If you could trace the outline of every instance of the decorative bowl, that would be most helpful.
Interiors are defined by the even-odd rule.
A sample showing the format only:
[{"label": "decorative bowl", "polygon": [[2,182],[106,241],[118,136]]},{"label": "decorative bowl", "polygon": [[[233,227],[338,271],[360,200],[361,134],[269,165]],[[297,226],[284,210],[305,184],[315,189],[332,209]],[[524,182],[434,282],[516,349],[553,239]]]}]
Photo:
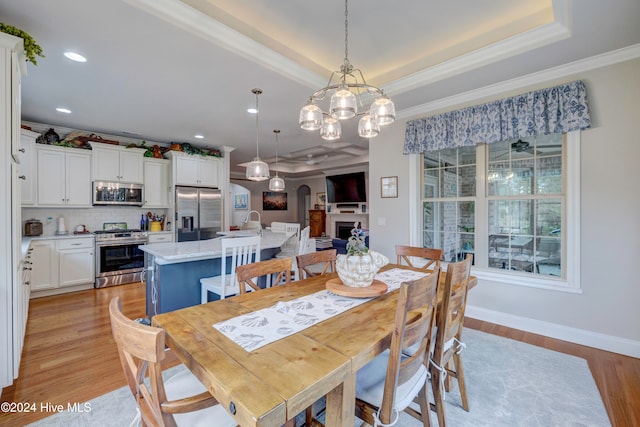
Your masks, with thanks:
[{"label": "decorative bowl", "polygon": [[389,263],[388,258],[378,252],[370,251],[366,254],[362,255],[349,255],[343,254],[337,255],[336,264],[336,269],[339,277],[344,285],[352,287],[363,287],[370,286],[373,281],[375,276],[381,267]]}]

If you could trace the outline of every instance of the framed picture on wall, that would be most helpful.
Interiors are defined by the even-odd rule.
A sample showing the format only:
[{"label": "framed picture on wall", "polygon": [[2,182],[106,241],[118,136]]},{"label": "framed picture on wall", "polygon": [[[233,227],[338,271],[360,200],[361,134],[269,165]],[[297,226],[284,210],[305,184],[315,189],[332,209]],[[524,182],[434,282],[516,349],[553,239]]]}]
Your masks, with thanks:
[{"label": "framed picture on wall", "polygon": [[234,208],[237,209],[248,209],[248,194],[236,194],[234,200]]},{"label": "framed picture on wall", "polygon": [[287,210],[287,192],[263,192],[263,210]]},{"label": "framed picture on wall", "polygon": [[381,177],[381,198],[398,198],[398,176],[390,176],[388,177]]},{"label": "framed picture on wall", "polygon": [[326,204],[326,193],[324,192],[320,192],[316,193],[316,204],[322,207],[324,207]]}]

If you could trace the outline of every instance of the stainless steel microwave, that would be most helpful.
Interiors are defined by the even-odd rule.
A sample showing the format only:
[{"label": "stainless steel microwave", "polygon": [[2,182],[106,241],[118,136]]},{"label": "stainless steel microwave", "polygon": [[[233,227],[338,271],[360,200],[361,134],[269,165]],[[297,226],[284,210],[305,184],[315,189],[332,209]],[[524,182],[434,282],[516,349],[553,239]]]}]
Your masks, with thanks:
[{"label": "stainless steel microwave", "polygon": [[144,193],[144,187],[142,184],[115,182],[94,181],[92,190],[93,196],[93,205],[116,205],[141,206],[145,204]]}]

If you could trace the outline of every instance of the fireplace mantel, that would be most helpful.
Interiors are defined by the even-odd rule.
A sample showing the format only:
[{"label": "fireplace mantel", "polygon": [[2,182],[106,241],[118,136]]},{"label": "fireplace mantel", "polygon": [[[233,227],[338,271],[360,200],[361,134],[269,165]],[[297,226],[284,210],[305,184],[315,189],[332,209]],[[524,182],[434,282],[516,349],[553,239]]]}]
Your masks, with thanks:
[{"label": "fireplace mantel", "polygon": [[327,217],[329,218],[329,226],[327,230],[330,234],[330,238],[336,238],[336,222],[349,222],[353,223],[357,221],[360,222],[362,227],[368,229],[369,227],[368,221],[369,215],[360,213],[327,213]]}]

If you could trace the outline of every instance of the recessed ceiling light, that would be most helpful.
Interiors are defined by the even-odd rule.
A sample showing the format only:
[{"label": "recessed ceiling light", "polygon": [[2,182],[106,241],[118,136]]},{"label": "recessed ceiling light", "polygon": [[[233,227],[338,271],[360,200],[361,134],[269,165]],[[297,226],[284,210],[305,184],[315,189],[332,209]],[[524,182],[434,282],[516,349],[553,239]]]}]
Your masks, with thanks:
[{"label": "recessed ceiling light", "polygon": [[197,139],[204,139],[204,136],[200,134],[197,134],[193,136]]},{"label": "recessed ceiling light", "polygon": [[68,114],[72,113],[70,112],[72,111],[68,109],[63,107],[58,107],[57,106],[56,111],[63,113]]},{"label": "recessed ceiling light", "polygon": [[71,60],[78,62],[86,62],[87,60],[85,57],[77,53],[68,51],[70,52],[64,52],[64,56]]},{"label": "recessed ceiling light", "polygon": [[258,112],[259,111],[255,108],[249,108],[247,111],[248,113],[253,114],[257,114]]}]

